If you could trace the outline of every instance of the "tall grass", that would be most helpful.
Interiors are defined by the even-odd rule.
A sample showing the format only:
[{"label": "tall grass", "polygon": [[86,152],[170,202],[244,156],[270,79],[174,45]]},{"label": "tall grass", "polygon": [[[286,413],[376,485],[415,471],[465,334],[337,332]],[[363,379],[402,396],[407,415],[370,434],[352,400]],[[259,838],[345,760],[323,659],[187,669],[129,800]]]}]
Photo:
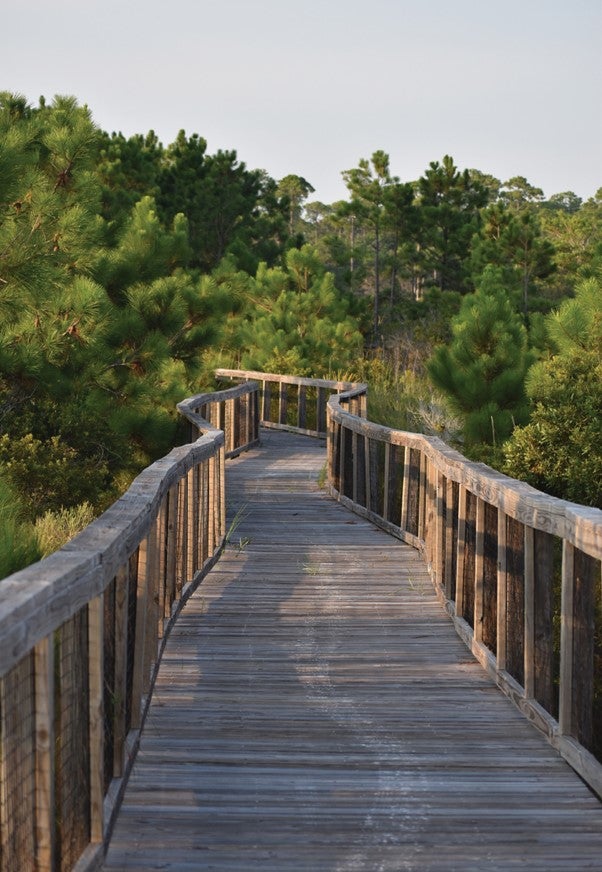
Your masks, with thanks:
[{"label": "tall grass", "polygon": [[40,553],[33,525],[21,520],[21,511],[18,499],[8,484],[0,476],[0,579],[5,577],[21,569],[40,558]]}]

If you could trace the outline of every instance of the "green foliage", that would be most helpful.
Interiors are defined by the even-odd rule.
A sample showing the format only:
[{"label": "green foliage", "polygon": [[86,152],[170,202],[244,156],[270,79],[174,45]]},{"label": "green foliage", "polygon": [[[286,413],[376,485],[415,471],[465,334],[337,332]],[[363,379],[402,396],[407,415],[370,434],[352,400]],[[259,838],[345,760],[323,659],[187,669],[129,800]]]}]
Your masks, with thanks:
[{"label": "green foliage", "polygon": [[526,384],[534,405],[529,425],[515,430],[505,447],[506,471],[513,476],[527,480],[535,486],[563,498],[602,508],[602,356],[602,282],[590,278],[577,287],[575,298],[564,302],[558,311],[546,317],[546,326],[558,352],[551,358],[537,362],[528,373]]},{"label": "green foliage", "polygon": [[11,488],[5,479],[0,474],[0,580],[39,559],[41,555],[37,543],[36,537],[32,525],[22,522],[17,492]]},{"label": "green foliage", "polygon": [[[129,149],[130,164],[135,164],[136,148],[149,151],[128,193],[109,208],[98,165],[100,136],[86,109],[80,109],[72,98],[58,98],[50,105],[14,114],[14,99],[0,96],[0,133],[10,145],[0,158],[0,425],[9,441],[3,444],[3,461],[18,489],[26,488],[28,463],[32,464],[33,487],[26,493],[28,515],[90,500],[101,506],[122,472],[144,465],[170,448],[176,427],[175,403],[189,393],[202,371],[202,350],[219,333],[219,315],[230,308],[221,290],[206,287],[201,279],[184,269],[190,257],[188,224],[184,216],[176,213],[169,227],[163,226],[152,197],[140,194],[154,177],[149,168],[160,151],[156,142],[148,138]],[[129,170],[116,152],[126,148],[124,139],[113,138],[111,160],[101,150],[100,163],[115,192]],[[111,215],[107,224],[100,212]]]},{"label": "green foliage", "polygon": [[473,239],[471,259],[474,282],[478,285],[484,270],[493,265],[501,269],[506,289],[514,297],[517,310],[521,304],[526,317],[534,304],[533,295],[540,286],[540,281],[554,271],[554,246],[543,236],[539,219],[535,212],[529,208],[519,209],[519,205],[513,201],[513,205],[506,206],[501,202],[495,203],[483,212],[481,232]]},{"label": "green foliage", "polygon": [[46,557],[58,550],[94,520],[95,511],[90,503],[86,502],[67,509],[61,509],[54,512],[48,511],[36,519],[35,526],[35,535],[41,557]]},{"label": "green foliage", "polygon": [[71,507],[88,499],[98,500],[98,495],[108,489],[110,482],[107,465],[98,462],[97,458],[90,459],[65,443],[57,435],[43,442],[30,435],[17,439],[11,439],[6,433],[0,436],[0,472],[4,480],[9,482],[12,489],[20,495],[23,516],[32,521],[39,515],[47,511],[55,511],[65,507]]},{"label": "green foliage", "polygon": [[485,272],[481,286],[476,292],[464,298],[459,314],[452,322],[452,339],[450,344],[436,349],[428,364],[428,371],[435,386],[444,393],[452,410],[462,418],[464,439],[467,445],[478,443],[494,444],[509,436],[515,423],[526,419],[527,407],[524,389],[524,379],[530,359],[527,349],[527,335],[518,315],[514,312],[505,292],[499,272],[491,268]]},{"label": "green foliage", "polygon": [[320,376],[331,370],[346,367],[361,354],[362,341],[353,312],[353,303],[336,289],[332,275],[324,270],[312,246],[304,246],[301,250],[291,249],[286,256],[286,268],[271,268],[261,265],[254,280],[249,285],[249,304],[239,324],[234,343],[243,349],[240,360],[242,368]]},{"label": "green foliage", "polygon": [[506,461],[504,471],[556,496],[584,504],[602,508],[602,375],[602,366],[600,355],[592,351],[577,353],[571,351],[539,365],[535,407],[528,425],[516,429],[504,447]]},{"label": "green foliage", "polygon": [[434,160],[419,181],[418,186],[422,220],[421,245],[424,267],[431,276],[431,281],[442,290],[464,291],[469,287],[466,266],[472,236],[478,229],[480,221],[479,210],[486,204],[488,196],[486,188],[467,169],[460,173],[450,156],[445,155],[441,164]]}]

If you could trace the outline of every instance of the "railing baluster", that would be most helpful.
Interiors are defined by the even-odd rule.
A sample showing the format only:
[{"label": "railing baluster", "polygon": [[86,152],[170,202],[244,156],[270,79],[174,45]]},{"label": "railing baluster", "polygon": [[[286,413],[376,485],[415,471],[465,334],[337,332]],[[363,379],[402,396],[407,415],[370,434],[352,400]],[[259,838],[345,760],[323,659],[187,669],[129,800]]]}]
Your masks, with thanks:
[{"label": "railing baluster", "polygon": [[36,752],[35,775],[35,823],[36,869],[42,872],[51,872],[55,867],[55,836],[56,832],[54,816],[55,810],[55,765],[54,660],[54,637],[50,636],[43,639],[34,648],[35,718],[35,746]]},{"label": "railing baluster", "polygon": [[474,575],[474,606],[473,627],[475,642],[482,643],[483,639],[484,595],[484,551],[485,529],[485,505],[482,499],[476,498],[476,517]]},{"label": "railing baluster", "polygon": [[88,661],[89,705],[90,779],[90,840],[92,844],[102,842],[104,833],[103,801],[104,797],[104,721],[103,688],[104,667],[103,661],[104,604],[102,594],[91,601],[88,606]]}]

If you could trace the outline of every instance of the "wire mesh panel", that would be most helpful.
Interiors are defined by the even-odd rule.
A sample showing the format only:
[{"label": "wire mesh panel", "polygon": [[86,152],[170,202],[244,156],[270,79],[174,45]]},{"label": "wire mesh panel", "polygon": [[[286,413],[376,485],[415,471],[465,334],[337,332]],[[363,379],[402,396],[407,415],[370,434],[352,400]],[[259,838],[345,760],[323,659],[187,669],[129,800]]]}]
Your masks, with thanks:
[{"label": "wire mesh panel", "polygon": [[462,617],[470,626],[474,628],[475,577],[476,518],[477,497],[467,491],[466,498],[466,511],[464,541],[463,580]]},{"label": "wire mesh panel", "polygon": [[407,508],[407,531],[412,535],[417,536],[419,531],[420,487],[421,452],[416,449],[409,449],[409,476],[407,484],[408,499]]},{"label": "wire mesh panel", "polygon": [[506,669],[522,686],[524,682],[524,598],[525,594],[524,575],[524,525],[508,516],[507,521],[506,544],[506,562],[507,582],[506,605]]},{"label": "wire mesh panel", "polygon": [[599,708],[599,701],[595,706],[595,698],[600,695],[600,689],[595,687],[596,662],[600,656],[600,643],[596,644],[596,636],[597,610],[600,606],[600,563],[579,550],[575,549],[574,558],[573,633],[572,717],[573,735],[590,751],[600,752],[600,738],[595,736],[594,727],[594,710]]},{"label": "wire mesh panel", "polygon": [[57,849],[60,869],[68,870],[73,866],[90,841],[89,708],[87,638],[87,609],[82,609],[59,630],[57,644],[57,676],[56,687],[57,697],[56,714],[57,718],[56,779],[56,788],[58,823]]},{"label": "wire mesh panel", "polygon": [[115,735],[114,731],[116,707],[115,662],[115,617],[116,583],[114,579],[105,590],[104,601],[104,630],[103,635],[104,649],[103,666],[104,664],[103,697],[104,731],[104,792],[106,792],[113,776],[113,764]]},{"label": "wire mesh panel", "polygon": [[0,867],[4,872],[27,872],[36,868],[35,843],[35,699],[33,655],[27,655],[0,681]]},{"label": "wire mesh panel", "polygon": [[483,612],[482,641],[489,650],[495,653],[497,646],[497,562],[498,558],[497,547],[497,536],[498,514],[497,508],[486,503],[484,507],[483,567]]},{"label": "wire mesh panel", "polygon": [[136,581],[138,573],[138,550],[136,550],[129,560],[128,569],[129,574],[128,581],[127,610],[127,632],[126,655],[127,660],[126,673],[125,725],[125,732],[128,733],[132,725],[132,697],[134,676],[136,619],[137,603],[137,588]]},{"label": "wire mesh panel", "polygon": [[534,535],[534,572],[535,578],[534,597],[534,696],[540,704],[556,718],[558,714],[558,643],[555,650],[554,612],[560,617],[560,570],[561,542],[545,532],[535,530]]}]

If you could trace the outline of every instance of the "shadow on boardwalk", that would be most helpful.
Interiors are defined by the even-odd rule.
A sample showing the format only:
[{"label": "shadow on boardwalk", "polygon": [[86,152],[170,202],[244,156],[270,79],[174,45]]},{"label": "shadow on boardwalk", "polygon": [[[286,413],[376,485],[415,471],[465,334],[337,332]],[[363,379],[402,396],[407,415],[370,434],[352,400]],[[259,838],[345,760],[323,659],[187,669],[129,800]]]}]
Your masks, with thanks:
[{"label": "shadow on boardwalk", "polygon": [[345,510],[319,490],[316,479],[324,461],[324,442],[267,430],[261,448],[227,464],[229,516],[239,515],[227,550],[183,612],[168,643],[136,763],[114,833],[104,870],[227,870],[231,872],[351,872],[355,870],[574,870],[602,868],[602,808],[582,782],[500,693],[465,649],[436,599],[423,563],[414,551]]}]

